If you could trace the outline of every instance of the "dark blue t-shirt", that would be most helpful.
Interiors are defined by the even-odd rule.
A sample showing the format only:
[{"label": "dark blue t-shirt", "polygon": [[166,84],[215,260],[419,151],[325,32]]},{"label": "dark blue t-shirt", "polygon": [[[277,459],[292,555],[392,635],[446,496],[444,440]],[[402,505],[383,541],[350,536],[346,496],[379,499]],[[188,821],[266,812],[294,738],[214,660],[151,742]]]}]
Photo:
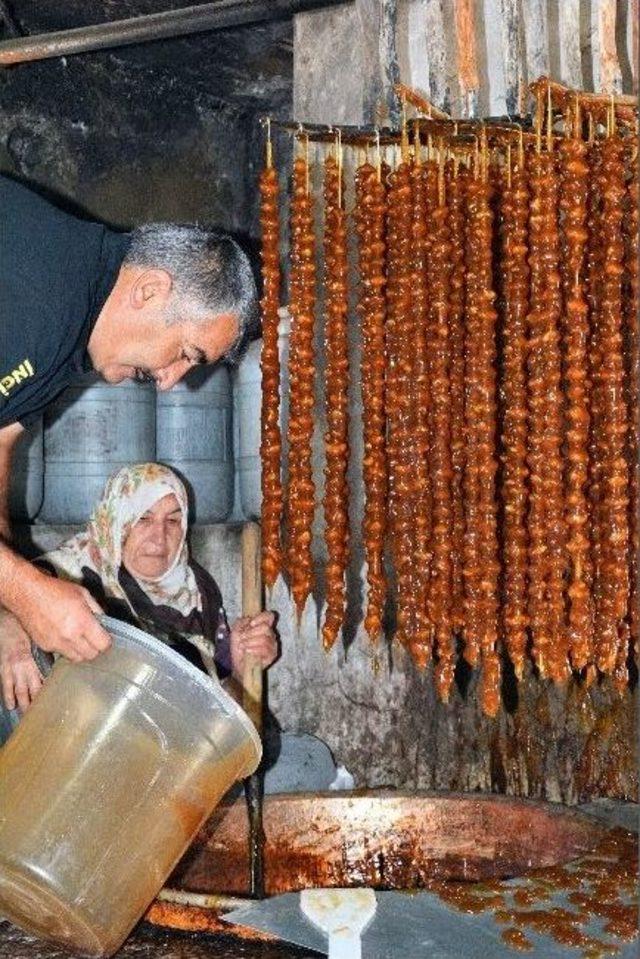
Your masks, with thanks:
[{"label": "dark blue t-shirt", "polygon": [[128,235],[115,233],[102,224],[83,221],[57,208],[29,189],[6,177],[0,175],[0,428],[17,421],[27,424],[44,410],[66,386],[92,367],[86,349],[91,331],[104,304],[114,285],[129,243]]}]

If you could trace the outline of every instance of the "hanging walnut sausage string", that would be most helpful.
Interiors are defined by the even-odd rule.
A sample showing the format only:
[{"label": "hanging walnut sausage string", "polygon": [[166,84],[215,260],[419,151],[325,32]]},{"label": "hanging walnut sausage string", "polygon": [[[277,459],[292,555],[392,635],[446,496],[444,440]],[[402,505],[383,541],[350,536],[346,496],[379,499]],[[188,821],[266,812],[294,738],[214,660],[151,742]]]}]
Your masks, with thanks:
[{"label": "hanging walnut sausage string", "polygon": [[430,618],[433,624],[437,660],[435,680],[439,695],[444,702],[448,702],[455,669],[455,649],[451,617],[452,555],[451,440],[449,306],[451,267],[451,249],[444,177],[444,152],[440,144],[438,165],[436,169],[436,205],[430,217],[432,236],[429,254],[430,276],[429,287],[430,366],[432,417],[432,439],[430,455],[433,511],[433,558],[428,590]]},{"label": "hanging walnut sausage string", "polygon": [[349,371],[347,333],[348,302],[347,297],[347,243],[346,220],[343,203],[342,169],[339,160],[330,155],[325,161],[324,182],[325,217],[324,242],[325,286],[325,397],[327,428],[325,436],[326,461],[324,498],[325,536],[328,558],[326,572],[327,606],[323,631],[324,648],[330,648],[335,642],[344,617],[346,594],[345,578],[348,556],[348,494],[347,477],[348,455],[348,391]]},{"label": "hanging walnut sausage string", "polygon": [[569,650],[572,666],[580,671],[593,659],[593,607],[590,588],[592,576],[589,530],[590,517],[587,493],[588,469],[588,446],[590,415],[587,378],[589,325],[588,320],[588,306],[584,291],[585,252],[587,239],[588,183],[587,144],[579,138],[579,111],[574,118],[574,132],[560,144],[561,180],[560,210],[563,226],[562,232],[561,265],[563,301],[564,378],[567,401],[566,468],[565,472],[567,548],[570,563],[568,593],[569,604],[568,619]]},{"label": "hanging walnut sausage string", "polygon": [[596,655],[598,668],[604,672],[612,672],[618,658],[618,644],[622,641],[619,626],[627,614],[629,594],[629,575],[627,562],[628,530],[628,465],[625,457],[628,427],[627,412],[623,394],[624,365],[622,351],[622,282],[624,251],[622,239],[622,206],[625,192],[624,183],[623,144],[617,136],[609,136],[603,144],[601,169],[603,269],[599,315],[600,333],[599,382],[601,393],[600,445],[602,452],[602,473],[600,499],[600,562],[597,572],[598,577],[596,615]]},{"label": "hanging walnut sausage string", "polygon": [[282,555],[280,533],[283,503],[281,476],[281,461],[282,445],[279,421],[280,397],[280,367],[278,347],[278,338],[280,283],[278,187],[278,174],[269,161],[260,178],[259,188],[261,197],[260,217],[262,241],[263,296],[261,302],[263,340],[261,358],[262,390],[261,407],[261,440],[260,451],[262,467],[261,476],[262,502],[262,572],[266,588],[272,588],[282,567]]},{"label": "hanging walnut sausage string", "polygon": [[434,432],[433,379],[433,360],[437,337],[436,323],[437,315],[433,308],[434,264],[433,255],[437,232],[433,219],[439,203],[438,165],[433,158],[433,149],[430,141],[426,161],[421,166],[421,207],[425,225],[423,252],[424,299],[420,313],[420,320],[423,325],[423,335],[419,343],[419,353],[420,361],[417,376],[418,390],[417,394],[418,424],[423,447],[426,453],[420,464],[420,489],[416,522],[417,532],[421,539],[421,555],[424,559],[422,584],[424,588],[423,604],[430,632],[430,642],[433,647],[435,625],[438,614],[432,594],[432,579],[436,576],[433,568],[434,556],[434,471],[435,465],[433,455]]},{"label": "hanging walnut sausage string", "polygon": [[311,460],[311,446],[313,431],[314,375],[315,249],[312,197],[309,192],[309,171],[308,158],[295,157],[293,173],[293,193],[291,205],[291,248],[290,309],[292,320],[289,363],[290,381],[290,405],[288,431],[288,472],[289,476],[287,509],[288,541],[287,565],[292,591],[299,618],[313,585],[313,563],[311,550],[315,497]]},{"label": "hanging walnut sausage string", "polygon": [[421,153],[422,149],[418,135],[415,146],[415,161],[411,171],[412,183],[412,278],[411,285],[413,320],[415,329],[413,383],[415,392],[414,419],[416,461],[414,474],[416,615],[415,637],[412,648],[416,662],[424,667],[432,654],[433,628],[428,612],[427,595],[431,567],[432,505],[429,468],[430,432],[430,372],[427,342],[428,308],[430,293],[428,285],[427,258],[430,240],[428,195],[430,191],[431,175],[430,163],[423,164]]},{"label": "hanging walnut sausage string", "polygon": [[502,412],[502,429],[501,438],[503,525],[503,631],[508,652],[518,679],[523,673],[527,641],[527,559],[528,541],[526,521],[528,505],[526,356],[527,350],[526,318],[529,307],[528,224],[528,190],[524,151],[521,147],[512,166],[510,150],[507,157],[508,167],[501,208],[502,215],[501,236],[503,287],[503,359],[500,389]]},{"label": "hanging walnut sausage string", "polygon": [[495,453],[496,415],[497,411],[495,366],[496,358],[496,332],[497,312],[494,305],[495,298],[492,269],[492,227],[491,190],[488,173],[486,143],[483,139],[478,180],[478,189],[470,212],[474,223],[474,243],[477,260],[477,287],[474,292],[478,314],[477,396],[474,405],[478,470],[479,550],[479,607],[480,625],[479,636],[482,666],[481,699],[485,713],[490,716],[496,716],[500,700],[500,664],[496,646],[498,635],[498,573],[496,479],[497,463]]},{"label": "hanging walnut sausage string", "polygon": [[541,150],[530,157],[531,178],[530,231],[531,306],[527,321],[529,332],[528,372],[529,434],[528,464],[530,473],[530,504],[528,522],[529,546],[529,615],[532,629],[534,659],[542,675],[562,682],[568,674],[567,641],[564,618],[564,579],[565,561],[563,527],[564,505],[563,500],[561,447],[562,439],[562,411],[560,387],[561,364],[558,326],[561,312],[557,217],[558,184],[553,153]]},{"label": "hanging walnut sausage string", "polygon": [[629,466],[629,573],[630,577],[629,618],[630,637],[634,647],[636,664],[639,656],[640,615],[638,589],[638,557],[640,553],[640,339],[638,327],[638,318],[640,307],[638,292],[638,252],[639,246],[638,223],[638,204],[640,199],[638,185],[638,136],[629,139],[625,145],[627,169],[626,174],[627,178],[624,211],[625,266],[623,311],[624,333],[624,353],[627,358],[625,395],[629,412],[629,424],[627,458]]},{"label": "hanging walnut sausage string", "polygon": [[415,463],[412,418],[413,327],[411,309],[411,177],[409,164],[402,161],[391,175],[388,197],[388,247],[389,251],[388,304],[389,312],[388,333],[389,374],[386,387],[389,471],[389,521],[392,551],[397,583],[397,605],[398,639],[409,647],[415,635],[415,591],[413,561],[414,539],[414,479]]},{"label": "hanging walnut sausage string", "polygon": [[385,385],[385,316],[386,312],[385,285],[386,248],[385,225],[386,190],[383,180],[374,167],[367,163],[358,168],[356,175],[356,206],[354,218],[358,240],[358,261],[361,287],[358,308],[361,320],[362,342],[361,376],[362,380],[364,453],[363,462],[363,476],[366,494],[363,522],[363,538],[367,572],[368,589],[365,628],[370,638],[375,641],[381,634],[387,585],[384,564],[388,480],[386,450]]},{"label": "hanging walnut sausage string", "polygon": [[474,255],[474,219],[472,214],[476,206],[479,187],[477,165],[473,177],[469,182],[466,195],[465,252],[466,269],[465,278],[465,331],[464,354],[465,399],[464,404],[465,448],[466,457],[463,483],[465,524],[463,552],[464,608],[464,657],[471,666],[478,666],[480,658],[479,631],[480,627],[479,592],[479,546],[480,538],[479,487],[475,409],[479,390],[478,357],[478,321],[476,263]]},{"label": "hanging walnut sausage string", "polygon": [[[601,356],[600,302],[601,298],[602,263],[601,220],[602,214],[599,175],[602,162],[602,141],[592,140],[589,147],[588,160],[590,170],[587,218],[586,295],[589,308],[589,327],[588,370],[590,394],[590,414],[588,453],[589,457],[588,470],[589,479],[588,490],[591,519],[590,539],[591,543],[591,579],[590,586],[594,610],[597,603],[597,594],[600,584],[600,536],[601,532],[600,497],[602,474],[602,450],[600,442],[600,431],[602,419]],[[595,674],[595,663],[587,669],[587,680],[591,681]]]},{"label": "hanging walnut sausage string", "polygon": [[460,632],[464,625],[463,551],[464,530],[463,480],[465,457],[464,415],[464,325],[465,267],[464,226],[465,193],[469,170],[455,158],[448,161],[445,173],[449,227],[451,271],[449,286],[449,322],[450,366],[449,370],[451,413],[451,458],[452,478],[451,482],[452,510],[452,627]]}]

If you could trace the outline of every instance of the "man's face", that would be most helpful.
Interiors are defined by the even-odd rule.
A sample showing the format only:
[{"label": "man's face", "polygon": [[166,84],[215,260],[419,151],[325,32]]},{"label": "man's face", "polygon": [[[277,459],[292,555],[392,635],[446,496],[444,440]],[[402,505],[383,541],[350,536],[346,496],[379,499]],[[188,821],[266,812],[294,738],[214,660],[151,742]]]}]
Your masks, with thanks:
[{"label": "man's face", "polygon": [[216,363],[231,347],[239,334],[238,318],[231,314],[222,314],[199,322],[184,321],[167,324],[161,320],[152,323],[147,327],[142,323],[134,342],[122,344],[122,362],[108,363],[98,371],[108,383],[119,383],[126,379],[136,379],[142,381],[154,381],[159,391],[170,390],[193,366]]}]

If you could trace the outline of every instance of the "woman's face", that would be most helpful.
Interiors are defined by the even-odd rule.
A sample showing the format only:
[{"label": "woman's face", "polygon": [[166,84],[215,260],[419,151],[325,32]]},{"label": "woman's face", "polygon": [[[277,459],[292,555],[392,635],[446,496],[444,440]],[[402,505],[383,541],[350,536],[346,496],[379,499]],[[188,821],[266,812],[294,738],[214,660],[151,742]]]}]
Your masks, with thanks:
[{"label": "woman's face", "polygon": [[167,571],[174,559],[182,538],[182,521],[181,510],[175,495],[171,492],[161,499],[134,524],[125,540],[122,551],[122,559],[125,567],[136,579],[151,580],[159,578]]}]

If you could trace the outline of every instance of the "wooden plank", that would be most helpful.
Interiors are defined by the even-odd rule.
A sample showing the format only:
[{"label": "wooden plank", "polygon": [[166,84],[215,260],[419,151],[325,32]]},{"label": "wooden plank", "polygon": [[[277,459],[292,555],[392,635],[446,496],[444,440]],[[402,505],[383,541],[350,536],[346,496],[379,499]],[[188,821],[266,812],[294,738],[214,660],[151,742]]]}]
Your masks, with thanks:
[{"label": "wooden plank", "polygon": [[[402,5],[399,10],[399,14],[405,13],[406,19],[406,30],[407,58],[409,63],[408,84],[427,93],[429,88],[429,67],[426,31],[426,0],[411,0],[406,6]],[[402,80],[402,68],[400,72]]]},{"label": "wooden plank", "polygon": [[479,77],[479,107],[481,115],[500,116],[507,114],[504,39],[502,25],[502,0],[478,0],[475,21],[477,52],[477,65]]},{"label": "wooden plank", "polygon": [[558,9],[559,25],[560,60],[560,78],[562,82],[577,89],[582,89],[583,85],[582,63],[580,39],[580,0],[563,0]]},{"label": "wooden plank", "polygon": [[396,34],[398,6],[397,0],[378,0],[380,29],[378,49],[379,53],[379,73],[381,90],[380,95],[387,107],[389,120],[393,124],[397,124],[400,118],[399,105],[394,90],[395,86],[400,80],[396,47]]},{"label": "wooden plank", "polygon": [[[353,8],[360,25],[359,34],[344,38],[356,50],[360,43],[360,54],[363,61],[366,78],[362,84],[363,114],[367,122],[381,125],[396,125],[399,121],[399,104],[393,88],[400,78],[396,48],[397,0],[356,0]],[[356,81],[352,74],[348,55],[344,67],[344,76]]]},{"label": "wooden plank", "polygon": [[508,114],[515,115],[526,110],[526,98],[525,94],[526,80],[525,54],[524,43],[524,29],[519,0],[501,0],[501,15],[500,19],[502,35],[502,47],[503,53],[506,108]]},{"label": "wooden plank", "polygon": [[445,27],[445,21],[444,0],[426,0],[425,19],[425,30],[429,76],[428,98],[438,107],[451,113],[454,108],[452,91],[448,80],[449,66]]},{"label": "wooden plank", "polygon": [[479,82],[475,30],[475,0],[454,0],[454,18],[456,38],[458,73],[464,116],[475,116],[479,87]]},{"label": "wooden plank", "polygon": [[528,81],[532,82],[540,76],[549,74],[550,61],[549,54],[549,38],[546,0],[526,0],[523,5],[525,33],[526,59]]},{"label": "wooden plank", "polygon": [[599,92],[606,93],[620,93],[622,89],[620,65],[618,59],[616,40],[616,0],[599,0],[597,26],[598,30],[599,82]]}]

